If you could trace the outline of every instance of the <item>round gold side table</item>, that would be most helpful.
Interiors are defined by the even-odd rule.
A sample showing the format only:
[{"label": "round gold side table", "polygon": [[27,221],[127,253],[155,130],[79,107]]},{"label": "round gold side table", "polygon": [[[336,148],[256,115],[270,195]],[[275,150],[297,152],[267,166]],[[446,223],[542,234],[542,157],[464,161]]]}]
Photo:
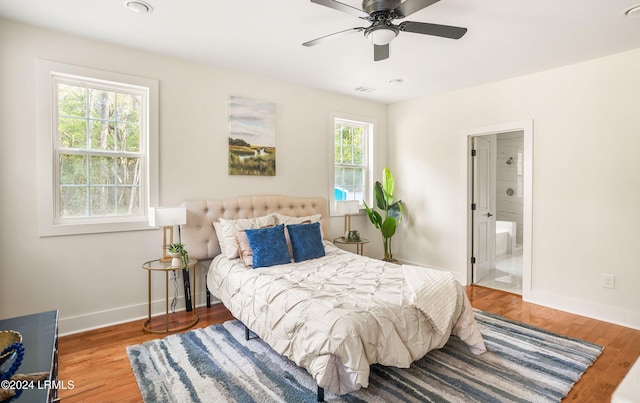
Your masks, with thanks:
[{"label": "round gold side table", "polygon": [[356,253],[359,255],[363,255],[364,244],[369,243],[369,240],[362,238],[358,241],[348,240],[344,237],[334,238],[333,242],[338,244],[355,245],[356,245]]},{"label": "round gold side table", "polygon": [[[192,299],[192,321],[184,325],[173,327],[169,327],[169,272],[176,270],[183,270],[180,268],[171,267],[171,261],[166,262],[162,262],[158,259],[146,262],[142,266],[148,273],[148,318],[143,324],[143,329],[150,333],[169,333],[187,329],[195,325],[199,319],[195,309],[195,300],[196,280],[195,269],[198,262],[197,259],[190,258],[187,266],[189,274],[193,271],[193,280],[191,293]],[[164,329],[152,329],[150,325],[152,319],[151,314],[151,275],[153,271],[165,273],[165,325]]]}]

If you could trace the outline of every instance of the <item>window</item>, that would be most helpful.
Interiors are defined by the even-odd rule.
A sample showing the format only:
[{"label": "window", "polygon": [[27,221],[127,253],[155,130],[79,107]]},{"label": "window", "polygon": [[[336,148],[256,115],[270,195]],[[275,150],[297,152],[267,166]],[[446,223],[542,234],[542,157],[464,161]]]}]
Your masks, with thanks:
[{"label": "window", "polygon": [[147,228],[147,206],[157,199],[157,85],[156,81],[47,62],[39,62],[39,88],[41,92],[41,124],[39,128],[40,152],[40,232],[42,236],[129,230]]},{"label": "window", "polygon": [[374,128],[374,121],[366,118],[343,116],[332,116],[333,134],[332,144],[333,152],[333,171],[332,176],[333,180],[330,207],[333,215],[338,215],[340,210],[337,206],[341,201],[358,200],[363,209],[362,200],[369,202],[371,199],[373,134]]}]

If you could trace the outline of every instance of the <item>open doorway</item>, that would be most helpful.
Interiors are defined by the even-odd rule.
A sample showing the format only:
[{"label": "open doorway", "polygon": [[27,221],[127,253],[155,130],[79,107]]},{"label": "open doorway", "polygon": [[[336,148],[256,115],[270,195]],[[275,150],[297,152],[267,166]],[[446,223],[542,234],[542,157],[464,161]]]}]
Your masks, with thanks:
[{"label": "open doorway", "polygon": [[[523,130],[518,131],[483,135],[472,138],[476,154],[474,160],[474,198],[475,210],[471,211],[475,216],[472,224],[474,228],[474,239],[478,245],[473,249],[479,252],[481,258],[474,252],[474,283],[518,294],[522,294],[522,252],[523,232],[524,136]],[[476,231],[476,227],[482,228]]]},{"label": "open doorway", "polygon": [[466,133],[469,150],[468,158],[469,176],[468,198],[470,202],[469,217],[469,282],[518,294],[525,294],[530,289],[531,273],[531,215],[532,125],[530,121],[506,125],[489,128],[475,129]]}]

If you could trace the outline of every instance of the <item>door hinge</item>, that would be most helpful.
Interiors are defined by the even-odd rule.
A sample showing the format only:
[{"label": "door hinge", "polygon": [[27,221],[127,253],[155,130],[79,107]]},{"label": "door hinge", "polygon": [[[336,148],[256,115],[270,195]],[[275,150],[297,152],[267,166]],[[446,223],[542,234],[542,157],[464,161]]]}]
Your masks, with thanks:
[{"label": "door hinge", "polygon": [[476,210],[476,205],[477,204],[473,203],[471,205],[471,210],[474,211]]},{"label": "door hinge", "polygon": [[471,257],[470,261],[471,259],[471,264],[475,264],[476,263],[476,259],[475,257]]},{"label": "door hinge", "polygon": [[471,151],[471,156],[474,157],[476,156],[476,151],[477,150],[473,149]]}]

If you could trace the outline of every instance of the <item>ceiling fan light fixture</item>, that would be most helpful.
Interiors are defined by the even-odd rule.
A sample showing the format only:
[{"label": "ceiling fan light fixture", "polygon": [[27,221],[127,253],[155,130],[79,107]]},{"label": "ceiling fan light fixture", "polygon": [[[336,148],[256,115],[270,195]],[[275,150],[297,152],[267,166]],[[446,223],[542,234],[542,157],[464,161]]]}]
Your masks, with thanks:
[{"label": "ceiling fan light fixture", "polygon": [[369,28],[365,31],[365,35],[370,42],[375,45],[387,45],[398,35],[399,31],[398,29],[392,26],[388,25],[377,25]]}]

